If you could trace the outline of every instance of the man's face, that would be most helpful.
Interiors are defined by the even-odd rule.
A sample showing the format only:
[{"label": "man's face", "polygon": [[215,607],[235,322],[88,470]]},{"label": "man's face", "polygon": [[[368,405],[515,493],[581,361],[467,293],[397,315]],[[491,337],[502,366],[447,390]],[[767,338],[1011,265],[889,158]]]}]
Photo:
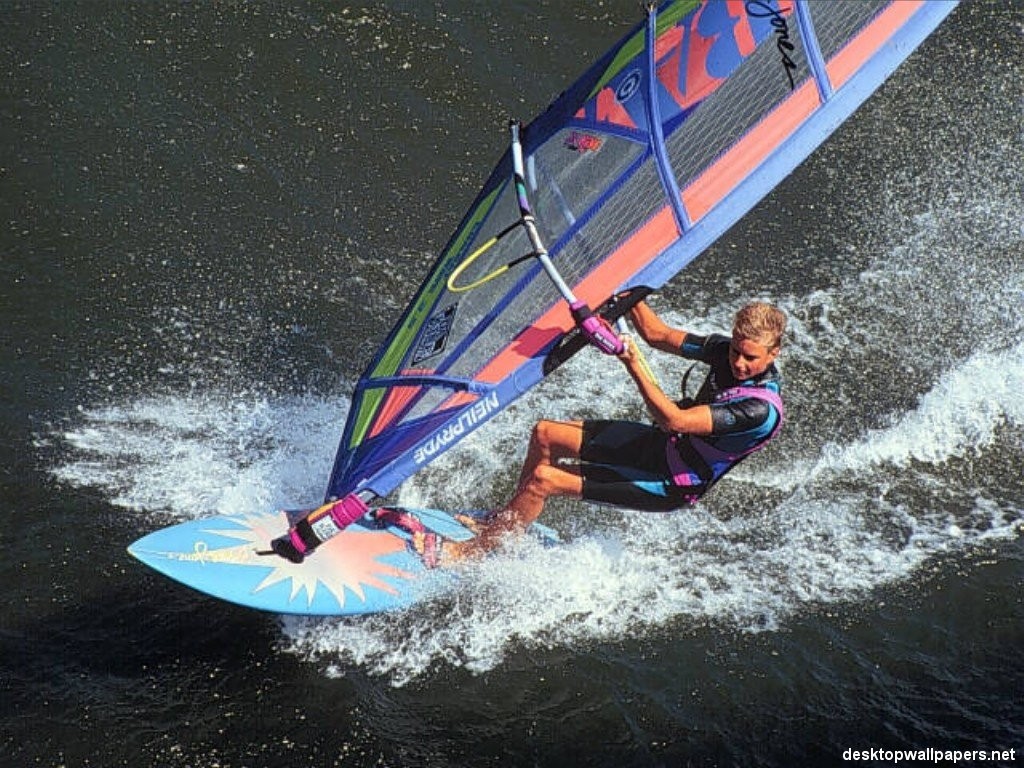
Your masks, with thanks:
[{"label": "man's face", "polygon": [[764,372],[774,361],[780,352],[778,347],[770,348],[761,343],[748,339],[739,339],[734,336],[730,344],[729,360],[733,375],[736,379],[741,381],[755,377]]}]

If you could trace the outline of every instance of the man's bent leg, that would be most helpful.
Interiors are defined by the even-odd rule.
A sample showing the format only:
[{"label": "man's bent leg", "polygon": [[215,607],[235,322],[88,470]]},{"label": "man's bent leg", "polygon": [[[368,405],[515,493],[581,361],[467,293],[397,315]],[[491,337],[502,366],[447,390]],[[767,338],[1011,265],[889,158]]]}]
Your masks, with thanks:
[{"label": "man's bent leg", "polygon": [[[541,420],[534,426],[517,488],[517,493],[530,481],[538,467],[545,464],[555,466],[561,459],[578,459],[583,437],[583,422],[561,422]],[[505,508],[516,508],[511,500]]]},{"label": "man's bent leg", "polygon": [[541,464],[535,470],[531,478],[523,484],[508,506],[496,514],[493,520],[483,527],[475,538],[465,542],[447,542],[444,548],[445,554],[455,560],[481,555],[495,548],[503,538],[511,534],[522,534],[542,512],[546,499],[551,496],[563,495],[582,496],[582,479],[576,467],[564,468]]},{"label": "man's bent leg", "polygon": [[464,543],[448,543],[444,549],[455,559],[476,556],[494,548],[503,537],[511,533],[522,533],[542,512],[546,499],[553,495],[569,495],[580,496],[582,492],[582,480],[575,467],[564,468],[557,465],[560,460],[578,458],[583,436],[583,422],[558,422],[543,420],[534,427],[516,494],[488,525],[484,526],[477,537]]}]

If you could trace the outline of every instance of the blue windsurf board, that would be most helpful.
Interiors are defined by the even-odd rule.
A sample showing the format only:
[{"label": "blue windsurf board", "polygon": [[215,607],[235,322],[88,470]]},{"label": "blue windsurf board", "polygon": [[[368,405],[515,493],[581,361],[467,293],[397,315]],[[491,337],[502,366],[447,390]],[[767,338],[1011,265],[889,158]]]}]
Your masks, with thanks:
[{"label": "blue windsurf board", "polygon": [[[267,554],[271,542],[307,511],[270,513],[230,515],[199,518],[157,530],[131,544],[127,550],[134,557],[165,576],[214,597],[248,607],[279,613],[309,615],[346,615],[369,614],[406,608],[451,585],[452,571],[426,568],[421,557],[408,546],[410,533],[367,515],[325,543],[298,565],[274,554]],[[414,516],[425,528],[451,541],[466,541],[475,534],[446,512],[427,509],[402,510]],[[558,543],[558,533],[535,523],[530,531],[546,544]]]}]

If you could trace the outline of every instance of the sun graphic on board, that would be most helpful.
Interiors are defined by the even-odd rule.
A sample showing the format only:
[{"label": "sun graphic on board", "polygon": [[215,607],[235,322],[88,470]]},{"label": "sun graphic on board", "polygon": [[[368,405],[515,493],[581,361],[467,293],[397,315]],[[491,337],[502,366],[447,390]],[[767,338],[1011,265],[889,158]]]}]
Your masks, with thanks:
[{"label": "sun graphic on board", "polygon": [[297,600],[305,590],[307,605],[311,605],[318,588],[327,589],[343,607],[347,599],[346,590],[350,591],[362,601],[366,600],[366,587],[375,588],[389,594],[398,594],[400,589],[386,579],[413,580],[415,574],[380,561],[383,557],[404,551],[406,546],[399,537],[363,530],[346,530],[326,542],[301,564],[295,564],[283,558],[259,553],[266,550],[270,541],[288,528],[288,520],[284,511],[265,514],[241,515],[229,518],[241,527],[220,527],[208,529],[204,532],[241,541],[240,545],[199,552],[202,542],[197,543],[196,556],[203,561],[271,568],[270,573],[253,589],[254,593],[284,582],[290,583],[290,602]]}]

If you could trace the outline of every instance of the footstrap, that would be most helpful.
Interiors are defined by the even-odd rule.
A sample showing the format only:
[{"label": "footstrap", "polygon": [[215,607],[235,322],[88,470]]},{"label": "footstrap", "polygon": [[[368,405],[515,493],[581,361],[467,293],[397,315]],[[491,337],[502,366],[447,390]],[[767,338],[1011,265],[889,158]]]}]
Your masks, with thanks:
[{"label": "footstrap", "polygon": [[[427,528],[420,520],[407,510],[399,508],[381,508],[374,510],[373,515],[376,520],[385,525],[389,525],[401,529],[412,536],[408,544],[409,548],[421,558],[425,566],[429,569],[435,569],[440,564],[443,541],[441,536]],[[416,545],[418,540],[422,546]]]}]

